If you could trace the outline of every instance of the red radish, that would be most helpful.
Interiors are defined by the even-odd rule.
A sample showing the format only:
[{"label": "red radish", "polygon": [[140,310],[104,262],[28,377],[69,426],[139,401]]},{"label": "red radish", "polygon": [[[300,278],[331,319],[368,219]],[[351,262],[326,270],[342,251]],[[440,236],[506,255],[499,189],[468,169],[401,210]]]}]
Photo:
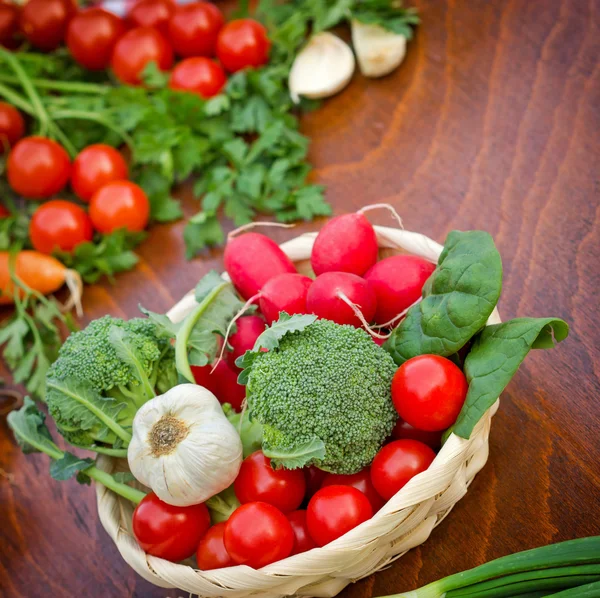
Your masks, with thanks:
[{"label": "red radish", "polygon": [[353,214],[346,214],[332,219],[320,230],[313,247],[311,257],[311,264],[315,274],[319,275],[326,272],[346,272],[361,276],[377,261],[378,253],[378,245],[375,232],[372,226],[362,213],[357,212]]},{"label": "red radish", "polygon": [[363,323],[357,313],[361,313],[366,323],[372,320],[377,308],[376,297],[368,282],[354,274],[341,272],[328,272],[317,277],[309,289],[307,297],[307,312],[316,314],[320,318],[331,320],[339,324],[349,324],[360,328]]},{"label": "red radish", "polygon": [[264,286],[260,293],[259,305],[261,313],[263,314],[269,325],[274,321],[279,320],[279,313],[284,311],[290,315],[306,313],[306,303],[308,291],[313,282],[309,277],[296,273],[285,273],[269,280]]},{"label": "red radish", "polygon": [[213,365],[199,366],[191,366],[192,371],[196,383],[210,391],[215,395],[221,404],[230,403],[235,411],[240,411],[243,402],[245,398],[245,386],[241,385],[237,383],[238,372],[231,368],[226,361],[221,359],[212,372]]},{"label": "red radish", "polygon": [[405,255],[397,255],[381,260],[368,270],[364,277],[370,284],[377,298],[377,310],[375,316],[375,323],[384,324],[388,323],[420,299],[423,285],[435,269],[436,265],[417,256]]},{"label": "red radish", "polygon": [[234,350],[230,354],[230,363],[234,364],[236,359],[245,354],[246,350],[251,350],[254,346],[256,340],[265,329],[266,325],[264,320],[261,317],[254,315],[240,317],[236,322],[237,328],[236,333],[229,337],[229,343]]},{"label": "red radish", "polygon": [[235,287],[246,300],[255,295],[272,278],[284,273],[295,273],[296,269],[291,261],[273,240],[259,233],[249,232],[234,238],[230,238],[225,248],[224,255],[224,265]]}]

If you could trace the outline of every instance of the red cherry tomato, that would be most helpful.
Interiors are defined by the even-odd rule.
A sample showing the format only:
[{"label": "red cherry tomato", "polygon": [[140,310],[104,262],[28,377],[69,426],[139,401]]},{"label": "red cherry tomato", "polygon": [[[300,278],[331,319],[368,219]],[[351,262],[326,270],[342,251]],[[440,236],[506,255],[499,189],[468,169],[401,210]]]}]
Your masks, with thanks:
[{"label": "red cherry tomato", "polygon": [[321,487],[323,481],[328,474],[328,473],[320,469],[313,465],[303,469],[305,474],[307,489],[306,496],[309,498],[313,496]]},{"label": "red cherry tomato", "polygon": [[391,390],[393,403],[400,417],[414,427],[426,431],[441,431],[451,426],[456,420],[465,400],[468,389],[467,379],[458,366],[446,358],[435,355],[420,355],[407,361],[399,367],[393,378]]},{"label": "red cherry tomato", "polygon": [[132,524],[134,534],[141,548],[148,554],[174,562],[178,562],[192,556],[195,552],[202,537],[210,526],[210,516],[207,508],[203,503],[186,507],[172,506],[162,501],[153,493],[149,493],[139,504],[134,511]]},{"label": "red cherry tomato", "polygon": [[182,60],[173,70],[169,82],[169,88],[176,90],[192,92],[204,99],[208,99],[220,93],[226,82],[226,76],[221,66],[209,58],[203,57],[193,57]]},{"label": "red cherry tomato", "polygon": [[72,202],[56,199],[44,203],[35,211],[30,222],[29,233],[33,247],[41,253],[50,254],[57,249],[63,251],[70,252],[81,243],[92,240],[93,230],[90,218],[82,208]]},{"label": "red cherry tomato", "polygon": [[217,55],[225,70],[233,73],[246,68],[258,67],[267,63],[271,44],[264,26],[253,19],[240,19],[231,21],[225,25],[219,34],[217,42]]},{"label": "red cherry tomato", "polygon": [[4,3],[0,3],[0,46],[3,46],[9,49],[14,49],[18,44],[16,38],[16,36],[19,30],[19,8],[15,5]]},{"label": "red cherry tomato", "polygon": [[113,147],[103,144],[95,144],[87,147],[78,154],[73,163],[71,178],[72,189],[81,200],[88,202],[97,191],[110,182],[128,179],[128,167],[122,155]]},{"label": "red cherry tomato", "polygon": [[375,489],[371,481],[370,473],[370,469],[366,468],[356,474],[346,475],[328,473],[325,477],[322,483],[323,488],[329,486],[336,485],[353,487],[365,494],[370,503],[374,514],[384,505],[384,502]]},{"label": "red cherry tomato", "polygon": [[224,18],[220,10],[211,2],[199,1],[177,7],[170,21],[168,36],[175,53],[182,57],[201,56],[211,57],[215,55],[215,49],[219,32],[223,26]]},{"label": "red cherry tomato", "polygon": [[167,35],[169,21],[176,8],[172,0],[139,0],[133,7],[128,15],[128,19],[132,27],[153,27],[159,30],[163,35]]},{"label": "red cherry tomato", "polygon": [[20,29],[31,44],[41,50],[48,51],[54,50],[63,42],[69,21],[76,11],[75,6],[71,0],[29,0],[21,10],[20,21]]},{"label": "red cherry tomato", "polygon": [[335,485],[323,488],[316,493],[309,502],[307,509],[307,524],[310,535],[318,546],[323,546],[338,538],[373,516],[373,511],[371,504],[365,494],[353,487]]},{"label": "red cherry tomato", "polygon": [[302,553],[317,547],[317,545],[311,537],[310,538],[306,521],[306,510],[298,510],[287,514],[287,517],[292,527],[294,534],[294,544],[291,555]]},{"label": "red cherry tomato", "polygon": [[235,493],[241,504],[253,502],[265,502],[274,506],[283,512],[288,512],[297,509],[303,500],[306,488],[304,473],[301,469],[290,470],[282,469],[273,470],[269,459],[260,451],[256,451],[243,461],[234,485]]},{"label": "red cherry tomato", "polygon": [[201,539],[198,546],[196,554],[197,563],[200,570],[211,570],[232,566],[236,565],[224,546],[224,534],[226,523],[218,523],[211,527]]},{"label": "red cherry tomato", "polygon": [[115,44],[126,31],[125,23],[116,15],[100,8],[90,8],[79,13],[72,18],[67,28],[66,43],[74,59],[84,67],[90,70],[102,70],[108,68]]},{"label": "red cherry tomato", "polygon": [[151,27],[139,27],[129,31],[118,40],[114,47],[111,60],[111,67],[117,77],[121,82],[133,85],[138,85],[142,83],[141,75],[148,63],[155,62],[160,70],[165,71],[171,68],[173,61],[173,52],[166,38],[157,30]]},{"label": "red cherry tomato", "polygon": [[294,534],[291,524],[282,512],[275,507],[263,502],[253,502],[241,506],[233,512],[226,524],[224,535],[225,548],[234,561],[238,564],[243,564],[257,569],[279,560],[286,558],[290,555],[294,544]]},{"label": "red cherry tomato", "polygon": [[10,186],[18,193],[27,198],[47,198],[61,191],[69,180],[71,166],[68,154],[59,144],[52,140],[38,136],[24,137],[17,143],[9,154],[7,166],[7,174]]},{"label": "red cherry tomato", "polygon": [[427,445],[435,450],[439,449],[441,445],[441,441],[443,433],[442,431],[436,431],[432,432],[420,430],[416,428],[399,418],[391,434],[394,439],[408,439],[417,440]]},{"label": "red cherry tomato", "polygon": [[116,181],[106,185],[96,192],[91,199],[89,212],[94,228],[98,231],[105,234],[110,233],[118,229],[124,228],[130,232],[143,231],[149,222],[150,206],[147,196],[139,186],[129,181]]},{"label": "red cherry tomato", "polygon": [[0,204],[0,219],[10,216],[10,212],[9,211],[4,205]]},{"label": "red cherry tomato", "polygon": [[25,122],[20,112],[13,106],[5,102],[0,102],[0,154],[4,152],[6,148],[13,145],[22,138],[25,132]]},{"label": "red cherry tomato", "polygon": [[430,447],[416,440],[397,440],[382,447],[371,464],[371,479],[376,490],[387,501],[393,496],[416,475],[426,470],[435,458],[435,453]]}]

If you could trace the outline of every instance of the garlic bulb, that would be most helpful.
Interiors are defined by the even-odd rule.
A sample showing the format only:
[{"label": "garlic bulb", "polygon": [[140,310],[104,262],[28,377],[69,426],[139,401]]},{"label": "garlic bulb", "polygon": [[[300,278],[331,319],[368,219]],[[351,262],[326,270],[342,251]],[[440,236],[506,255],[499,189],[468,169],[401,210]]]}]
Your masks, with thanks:
[{"label": "garlic bulb", "polygon": [[316,99],[329,97],[341,91],[349,82],[355,70],[355,60],[351,49],[346,43],[336,36],[326,31],[313,36],[308,43],[296,57],[291,69],[288,82],[291,97],[294,102],[298,103],[301,96]]},{"label": "garlic bulb", "polygon": [[388,74],[400,65],[406,54],[406,38],[402,35],[391,32],[378,25],[364,24],[354,19],[351,23],[353,45],[362,75],[369,77],[380,77]]},{"label": "garlic bulb", "polygon": [[128,448],[128,460],[131,471],[138,481],[151,488],[160,499],[171,505],[184,506],[200,503],[217,494],[232,484],[236,477],[242,461],[242,444],[238,433],[226,417],[216,397],[205,388],[192,384],[184,384],[172,388],[168,392],[145,403],[138,411],[133,422],[133,437]]}]

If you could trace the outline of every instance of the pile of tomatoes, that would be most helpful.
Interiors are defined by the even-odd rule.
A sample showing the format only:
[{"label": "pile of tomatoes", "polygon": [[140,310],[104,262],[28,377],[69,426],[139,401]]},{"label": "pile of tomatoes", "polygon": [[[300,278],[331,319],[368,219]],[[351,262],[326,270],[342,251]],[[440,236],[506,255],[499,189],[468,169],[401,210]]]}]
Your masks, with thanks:
[{"label": "pile of tomatoes", "polygon": [[355,474],[343,475],[328,473],[313,466],[296,470],[273,469],[269,459],[258,450],[244,460],[232,488],[240,505],[226,521],[212,525],[206,504],[181,507],[168,505],[152,493],[145,497],[133,513],[133,531],[140,546],[149,554],[175,562],[195,555],[199,570],[208,570],[243,564],[257,569],[292,555],[326,545],[372,517],[377,511],[415,476],[429,468],[441,444],[442,430],[451,425],[466,396],[467,382],[461,370],[449,360],[435,355],[423,355],[409,360],[398,369],[392,384],[392,398],[396,409],[404,419],[399,419],[388,442],[381,448],[370,466]]},{"label": "pile of tomatoes", "polygon": [[38,50],[49,51],[56,49],[64,42],[75,60],[86,69],[97,71],[110,68],[121,82],[132,85],[141,85],[143,71],[150,62],[154,62],[161,71],[168,71],[173,67],[175,55],[182,59],[170,73],[169,88],[194,92],[205,99],[220,93],[227,80],[226,73],[233,73],[249,67],[259,67],[267,62],[271,44],[263,25],[252,19],[238,19],[226,23],[222,13],[213,3],[201,1],[179,6],[172,0],[138,0],[124,19],[99,7],[94,7],[79,11],[72,0],[29,0],[23,8],[6,2],[0,4],[0,44],[11,49],[19,45],[19,40],[24,38]]}]

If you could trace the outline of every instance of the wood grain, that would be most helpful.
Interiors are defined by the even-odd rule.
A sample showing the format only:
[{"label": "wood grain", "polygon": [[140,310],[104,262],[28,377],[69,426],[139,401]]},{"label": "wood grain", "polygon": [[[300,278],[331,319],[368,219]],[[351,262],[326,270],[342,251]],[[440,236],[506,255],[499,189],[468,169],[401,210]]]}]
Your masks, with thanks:
[{"label": "wood grain", "polygon": [[[447,0],[418,0],[423,22],[401,68],[386,79],[369,81],[356,74],[348,89],[302,120],[303,131],[312,138],[311,158],[316,167],[314,179],[325,186],[337,214],[377,201],[391,202],[404,218],[406,228],[421,231],[442,242],[449,229],[482,228],[493,234],[504,259],[505,283],[500,306],[503,317],[534,315],[562,317],[572,325],[571,337],[555,351],[532,353],[504,395],[492,429],[490,460],[463,499],[425,545],[408,554],[389,569],[349,587],[340,595],[346,598],[365,598],[407,590],[504,554],[560,540],[600,533],[600,361],[598,297],[600,282],[600,6],[599,0]],[[0,422],[0,468],[11,476],[0,478],[0,596],[33,598],[45,596],[176,597],[183,593],[154,588],[127,568],[97,520],[94,492],[73,482],[61,483],[50,480],[44,456],[23,457],[10,438],[3,418]],[[210,268],[221,268],[221,253],[214,250],[189,263],[184,258],[181,223],[156,227],[140,251],[142,259],[137,271],[119,277],[118,284],[88,287],[84,305],[89,319],[104,314],[134,317],[139,302],[156,311],[166,310]],[[178,191],[192,210],[189,187]],[[297,231],[272,234],[279,242]],[[298,230],[318,229],[318,222]]]}]

